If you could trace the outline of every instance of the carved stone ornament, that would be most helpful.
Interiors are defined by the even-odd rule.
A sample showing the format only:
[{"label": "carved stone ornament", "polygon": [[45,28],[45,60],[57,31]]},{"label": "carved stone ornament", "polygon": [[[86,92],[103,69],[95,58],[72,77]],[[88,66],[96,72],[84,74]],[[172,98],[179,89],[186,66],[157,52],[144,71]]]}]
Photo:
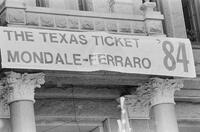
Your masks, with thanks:
[{"label": "carved stone ornament", "polygon": [[148,105],[153,106],[158,104],[167,103],[171,103],[175,104],[174,99],[174,95],[175,91],[180,90],[182,87],[183,89],[183,84],[182,80],[170,79],[152,78],[149,82],[141,86],[136,90],[136,94],[140,100],[145,106]]},{"label": "carved stone ornament", "polygon": [[4,99],[8,104],[14,102],[14,101],[25,100],[30,100],[34,102],[35,100],[34,101],[35,88],[40,88],[42,84],[43,84],[45,83],[44,78],[44,74],[42,73],[30,74],[26,74],[28,73],[23,74],[12,72],[7,72],[5,73],[6,77],[1,80],[1,84],[3,87],[2,89],[1,87],[0,97]]},{"label": "carved stone ornament", "polygon": [[149,119],[149,106],[145,105],[143,105],[139,98],[138,99],[137,95],[128,95],[124,96],[125,98],[125,104],[127,108],[129,118],[132,119]]},{"label": "carved stone ornament", "polygon": [[156,3],[154,2],[150,2],[149,0],[145,0],[145,3],[144,1],[143,5],[139,8],[145,12],[152,12],[155,10],[152,10],[156,7]]}]

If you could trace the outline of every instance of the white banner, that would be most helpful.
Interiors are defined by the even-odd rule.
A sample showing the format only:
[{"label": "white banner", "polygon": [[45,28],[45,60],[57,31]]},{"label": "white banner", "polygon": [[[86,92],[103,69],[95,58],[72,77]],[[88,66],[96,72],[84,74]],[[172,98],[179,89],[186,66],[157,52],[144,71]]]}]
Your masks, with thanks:
[{"label": "white banner", "polygon": [[20,28],[2,27],[0,29],[1,50],[2,64],[2,68],[32,69],[34,69],[76,71],[92,71],[103,70],[129,73],[159,75],[183,77],[194,77],[196,76],[194,63],[192,50],[190,42],[188,39],[184,39],[160,37],[155,37],[123,35],[116,35],[103,32],[77,32],[61,31]]}]

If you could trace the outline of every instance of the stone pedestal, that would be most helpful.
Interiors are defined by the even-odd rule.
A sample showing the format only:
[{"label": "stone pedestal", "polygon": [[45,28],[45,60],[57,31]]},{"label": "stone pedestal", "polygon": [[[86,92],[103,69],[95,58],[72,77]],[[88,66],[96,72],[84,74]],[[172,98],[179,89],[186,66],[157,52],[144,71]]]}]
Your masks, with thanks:
[{"label": "stone pedestal", "polygon": [[156,3],[154,2],[150,2],[146,0],[146,2],[142,5],[140,9],[144,12],[143,13],[145,20],[146,31],[147,35],[154,36],[165,36],[163,31],[163,27],[162,22],[164,18],[162,14],[160,12],[156,11],[154,11],[155,6],[156,8]]}]

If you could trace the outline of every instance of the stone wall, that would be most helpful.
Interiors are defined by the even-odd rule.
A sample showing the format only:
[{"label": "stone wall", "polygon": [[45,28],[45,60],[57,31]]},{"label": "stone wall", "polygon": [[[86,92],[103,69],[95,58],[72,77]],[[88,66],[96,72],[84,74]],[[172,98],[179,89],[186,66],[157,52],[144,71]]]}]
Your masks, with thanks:
[{"label": "stone wall", "polygon": [[[37,102],[36,100],[35,106],[36,116],[41,117],[52,117],[57,116],[59,120],[59,118],[73,118],[74,114],[74,111],[76,111],[77,117],[81,119],[86,119],[88,120],[94,118],[98,121],[102,121],[108,118],[120,118],[120,110],[118,106],[120,104],[115,100],[121,96],[119,95],[124,95],[129,94],[133,91],[135,91],[135,87],[125,86],[96,86],[92,85],[88,86],[69,86],[71,85],[60,88],[47,88],[49,87],[38,89],[36,91],[36,96]],[[177,102],[176,108],[177,118],[180,120],[191,120],[195,119],[199,120],[200,116],[199,112],[200,110],[200,106],[198,100],[183,100],[188,97],[192,98],[197,96],[195,93],[199,94],[195,91],[188,90],[192,88],[183,88],[183,91],[177,91],[175,96],[176,104]]]}]

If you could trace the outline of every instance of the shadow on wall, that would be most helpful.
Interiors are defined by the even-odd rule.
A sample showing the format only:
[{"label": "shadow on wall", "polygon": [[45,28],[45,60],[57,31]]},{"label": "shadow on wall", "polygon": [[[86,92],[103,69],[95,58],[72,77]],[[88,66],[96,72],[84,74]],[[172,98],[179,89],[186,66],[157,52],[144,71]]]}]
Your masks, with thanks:
[{"label": "shadow on wall", "polygon": [[0,119],[0,132],[11,132],[10,123],[9,119],[2,119],[4,118]]}]

